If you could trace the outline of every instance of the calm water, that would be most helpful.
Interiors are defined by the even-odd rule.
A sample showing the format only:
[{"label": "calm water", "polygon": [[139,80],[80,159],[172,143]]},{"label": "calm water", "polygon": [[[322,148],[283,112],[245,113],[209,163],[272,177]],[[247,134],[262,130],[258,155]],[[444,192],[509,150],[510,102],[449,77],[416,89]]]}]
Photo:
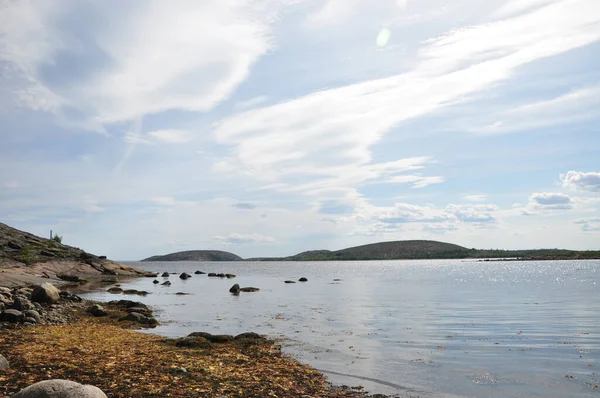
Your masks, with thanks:
[{"label": "calm water", "polygon": [[[530,262],[479,262],[437,260],[429,261],[310,262],[248,262],[214,263],[204,262],[130,263],[156,272],[227,272],[237,274],[237,278],[229,280],[196,275],[184,282],[172,274],[170,288],[152,284],[152,279],[144,278],[122,285],[153,293],[138,300],[154,306],[162,325],[151,332],[169,336],[182,336],[194,331],[234,334],[250,330],[285,340],[281,342],[288,353],[322,371],[335,383],[364,386],[371,392],[408,394],[418,396],[505,397],[600,397],[600,261]],[[232,295],[227,291],[233,283],[261,288],[260,292]],[[121,297],[96,291],[86,296],[103,301]],[[308,283],[283,284],[286,279],[296,280],[303,275],[309,279]],[[187,296],[176,296],[176,292],[192,293]]]}]

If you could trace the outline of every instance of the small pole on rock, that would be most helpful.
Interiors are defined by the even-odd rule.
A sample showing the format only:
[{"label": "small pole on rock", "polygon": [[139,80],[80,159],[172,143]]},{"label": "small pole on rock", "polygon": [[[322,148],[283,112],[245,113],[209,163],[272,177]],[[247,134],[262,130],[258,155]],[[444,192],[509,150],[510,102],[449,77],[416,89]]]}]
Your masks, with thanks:
[{"label": "small pole on rock", "polygon": [[50,239],[52,239],[52,230],[50,230]]}]

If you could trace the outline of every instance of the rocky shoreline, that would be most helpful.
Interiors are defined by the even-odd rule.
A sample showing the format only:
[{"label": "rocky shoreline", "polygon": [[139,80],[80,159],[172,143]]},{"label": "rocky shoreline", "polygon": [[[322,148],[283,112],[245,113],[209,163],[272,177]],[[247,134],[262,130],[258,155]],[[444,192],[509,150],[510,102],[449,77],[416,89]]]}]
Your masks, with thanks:
[{"label": "rocky shoreline", "polygon": [[[278,344],[251,331],[235,336],[197,332],[174,340],[134,330],[142,328],[153,328],[157,323],[150,307],[132,300],[114,300],[106,303],[92,302],[46,283],[41,285],[0,288],[0,396],[23,398],[39,396],[39,391],[50,388],[62,392],[54,397],[254,397],[308,397],[385,398],[382,394],[369,395],[358,387],[332,386],[321,373],[282,354]],[[61,380],[51,383],[47,380]]]}]

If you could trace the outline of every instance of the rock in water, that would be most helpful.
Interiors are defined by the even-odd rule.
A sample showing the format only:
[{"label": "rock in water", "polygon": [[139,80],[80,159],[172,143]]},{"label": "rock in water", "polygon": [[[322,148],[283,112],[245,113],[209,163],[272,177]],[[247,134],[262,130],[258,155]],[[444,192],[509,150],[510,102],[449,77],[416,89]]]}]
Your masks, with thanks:
[{"label": "rock in water", "polygon": [[309,280],[305,277],[302,277],[298,280],[301,282],[306,282]]},{"label": "rock in water", "polygon": [[296,283],[295,281],[287,280],[283,283],[289,284],[293,284]]},{"label": "rock in water", "polygon": [[239,290],[242,292],[256,292],[260,290],[259,288],[253,287],[244,287]]},{"label": "rock in water", "polygon": [[167,281],[164,282],[160,285],[169,286],[171,285],[171,282],[167,280]]},{"label": "rock in water", "polygon": [[169,277],[169,273],[167,272],[163,272],[163,275],[162,273],[161,277],[165,277],[167,278]]},{"label": "rock in water", "polygon": [[240,288],[239,284],[234,284],[229,290],[230,293],[232,293],[236,294],[240,292]]},{"label": "rock in water", "polygon": [[160,282],[159,281],[155,279],[154,281],[153,279],[153,284],[159,284]]},{"label": "rock in water", "polygon": [[192,276],[188,274],[184,272],[185,273],[180,274],[180,276],[179,277],[184,280],[185,280],[191,277]]},{"label": "rock in water", "polygon": [[7,359],[6,361],[6,358],[0,354],[0,371],[6,370],[9,369],[9,363]]},{"label": "rock in water", "polygon": [[108,398],[99,388],[89,385],[83,385],[72,381],[55,379],[53,380],[47,380],[36,383],[13,395],[12,398]]},{"label": "rock in water", "polygon": [[206,272],[201,271],[197,270],[196,272],[195,270],[195,274],[199,275],[206,274]]},{"label": "rock in water", "polygon": [[60,298],[60,291],[50,283],[45,283],[39,286],[35,286],[31,294],[31,299],[33,302],[37,302],[51,304],[58,302]]}]

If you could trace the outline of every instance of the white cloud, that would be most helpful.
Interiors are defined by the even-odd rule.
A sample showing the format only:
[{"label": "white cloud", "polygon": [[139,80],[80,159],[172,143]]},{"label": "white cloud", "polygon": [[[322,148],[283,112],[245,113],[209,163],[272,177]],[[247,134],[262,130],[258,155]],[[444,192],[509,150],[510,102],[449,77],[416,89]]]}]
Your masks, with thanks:
[{"label": "white cloud", "polygon": [[[160,1],[128,4],[126,8],[115,2],[102,8],[87,4],[78,4],[61,1],[46,1],[43,5],[26,2],[6,2],[2,4],[0,59],[13,65],[25,82],[19,96],[21,102],[35,109],[54,110],[67,105],[87,115],[88,123],[109,123],[131,120],[144,115],[175,109],[194,111],[207,111],[229,96],[248,75],[250,67],[271,48],[270,25],[275,19],[281,3],[273,1],[256,2],[227,0],[218,2],[179,1],[173,4]],[[68,84],[44,79],[44,68],[64,68],[67,74],[69,69],[78,68],[81,75]],[[69,30],[72,19],[85,12],[94,14],[95,22],[86,25],[86,35],[79,35]],[[89,66],[65,62],[82,54],[98,61]],[[61,99],[69,98],[68,105]]]},{"label": "white cloud", "polygon": [[172,206],[176,204],[178,202],[172,197],[166,196],[162,196],[160,197],[155,197],[151,198],[152,202],[158,205],[167,206]]},{"label": "white cloud", "polygon": [[152,131],[148,133],[149,136],[159,141],[170,143],[185,143],[191,141],[191,136],[189,132],[181,130],[171,129],[163,130]]},{"label": "white cloud", "polygon": [[504,5],[494,12],[493,17],[504,17],[517,14],[532,8],[548,5],[556,0],[507,0]]},{"label": "white cloud", "polygon": [[498,220],[494,217],[493,213],[498,210],[498,207],[494,205],[488,205],[484,204],[478,205],[451,205],[446,206],[446,211],[455,216],[459,221],[467,223],[477,223],[481,224],[488,223],[494,223]]},{"label": "white cloud", "polygon": [[215,236],[215,240],[221,243],[230,244],[241,244],[262,243],[267,243],[276,241],[271,237],[258,234],[249,234],[231,233],[227,235],[219,235]]},{"label": "white cloud", "polygon": [[487,200],[487,195],[481,194],[477,194],[475,195],[469,195],[463,196],[463,199],[467,201],[474,202],[482,202],[486,200]]},{"label": "white cloud", "polygon": [[582,191],[596,192],[600,192],[600,172],[584,172],[570,171],[564,175],[561,175],[560,178],[563,186],[569,188]]},{"label": "white cloud", "polygon": [[561,193],[534,193],[530,198],[529,204],[532,208],[536,209],[545,210],[567,210],[572,209],[574,205],[572,199],[568,195]]},{"label": "white cloud", "polygon": [[581,230],[584,232],[596,232],[600,231],[600,217],[595,217],[593,218],[588,218],[575,220],[571,221],[575,224],[581,225]]},{"label": "white cloud", "polygon": [[236,109],[241,110],[250,108],[254,108],[262,104],[268,100],[268,97],[263,95],[264,96],[259,96],[251,98],[247,100],[239,102],[235,105]]}]

